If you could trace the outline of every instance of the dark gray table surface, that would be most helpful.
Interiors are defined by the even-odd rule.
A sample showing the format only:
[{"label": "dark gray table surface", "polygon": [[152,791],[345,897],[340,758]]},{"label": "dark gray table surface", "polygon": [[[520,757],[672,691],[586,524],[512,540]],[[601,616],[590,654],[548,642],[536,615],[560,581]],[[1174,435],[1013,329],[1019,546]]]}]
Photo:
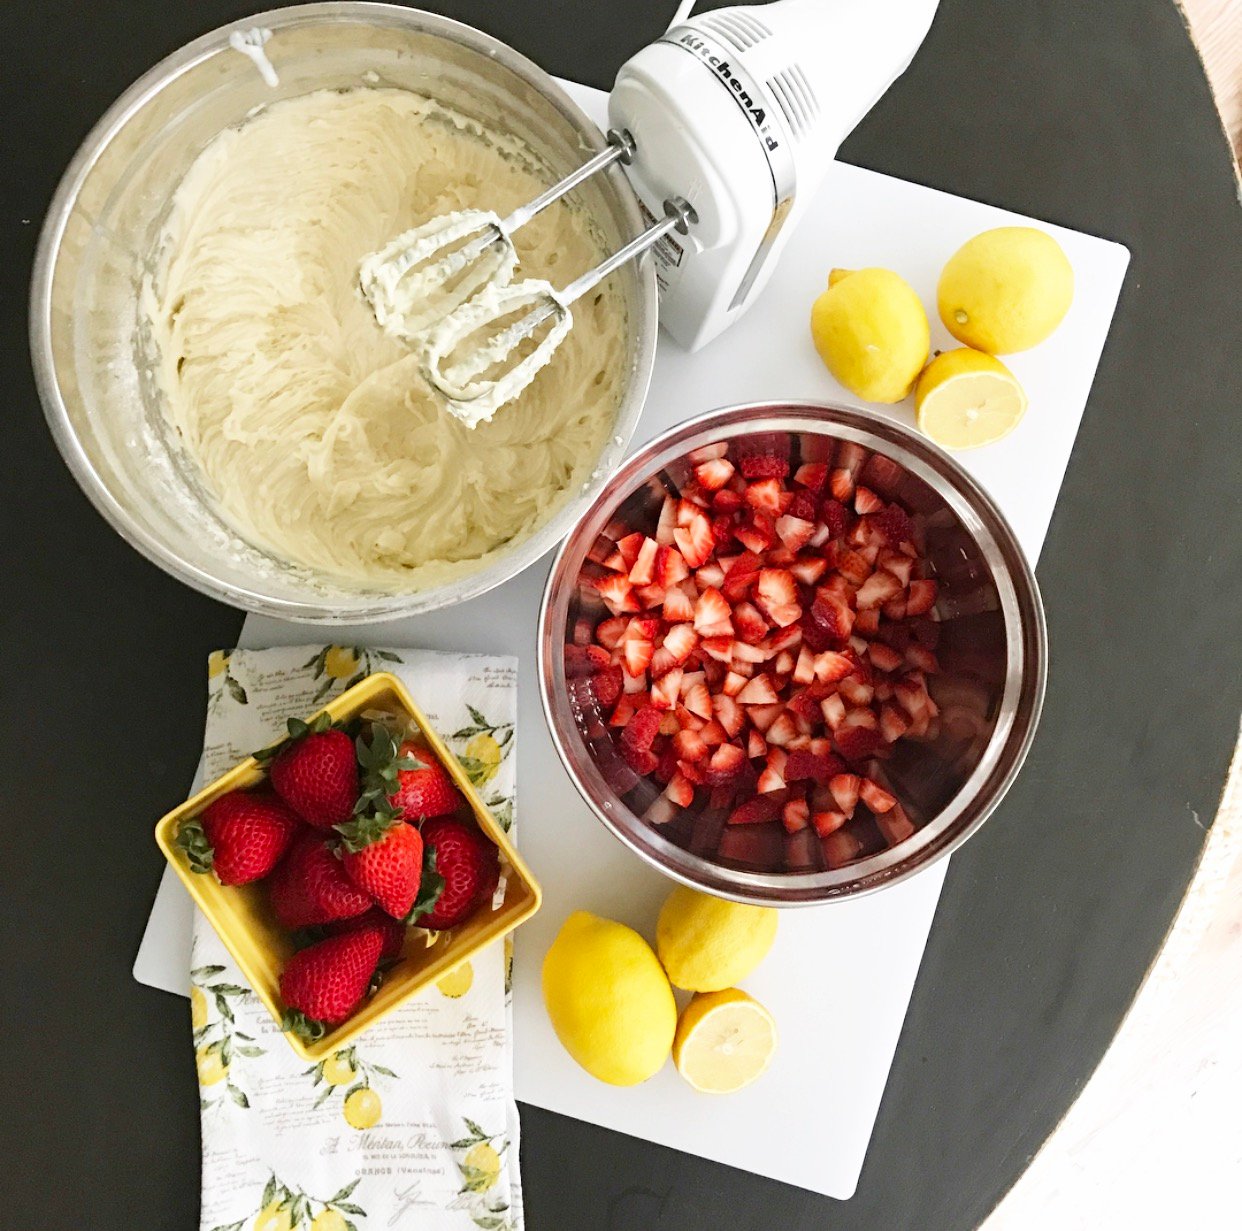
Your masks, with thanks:
[{"label": "dark gray table surface", "polygon": [[[1124,242],[1134,259],[1039,568],[1050,624],[1052,668],[1043,725],[1026,771],[994,820],[953,860],[857,1196],[843,1204],[527,1107],[522,1155],[530,1231],[812,1228],[933,1231],[975,1227],[1016,1179],[1095,1067],[1140,984],[1185,891],[1216,809],[1242,702],[1237,636],[1241,628],[1242,222],[1229,153],[1195,52],[1171,0],[945,0],[917,62],[844,145],[843,159]],[[58,176],[89,126],[130,80],[187,39],[250,10],[246,2],[48,1],[0,6],[2,333],[7,402],[0,420],[1,705],[5,799],[0,830],[0,1048],[0,1209],[5,1227],[110,1231],[198,1226],[198,1113],[185,1002],[135,985],[128,972],[161,869],[149,827],[188,787],[200,746],[205,653],[233,641],[243,617],[181,587],[122,545],[80,496],[47,436],[26,361],[25,294],[38,225]],[[674,0],[438,0],[434,6],[509,41],[552,71],[606,88],[624,57],[661,32]]]}]

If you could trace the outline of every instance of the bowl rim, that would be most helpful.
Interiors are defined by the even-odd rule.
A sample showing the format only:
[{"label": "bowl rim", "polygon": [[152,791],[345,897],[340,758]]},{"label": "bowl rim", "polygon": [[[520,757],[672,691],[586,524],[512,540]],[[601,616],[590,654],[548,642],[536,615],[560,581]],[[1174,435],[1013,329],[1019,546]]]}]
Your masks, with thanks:
[{"label": "bowl rim", "polygon": [[[438,600],[423,597],[436,591],[359,591],[376,602],[365,607],[334,607],[331,597],[322,602],[273,596],[250,584],[226,582],[169,550],[155,534],[135,523],[109,489],[70,426],[68,407],[57,376],[53,351],[52,298],[53,277],[65,231],[83,184],[101,153],[143,105],[181,75],[223,50],[231,33],[260,26],[275,31],[315,23],[348,24],[359,21],[441,35],[507,68],[536,88],[579,133],[590,152],[602,150],[607,141],[597,125],[552,76],[510,45],[465,23],[423,10],[367,0],[331,0],[257,12],[213,28],[159,60],[118,96],[82,140],[58,182],[41,226],[33,261],[28,306],[30,353],[37,394],[51,435],[70,472],[94,508],[126,543],[177,580],[227,605],[271,616],[325,625],[375,623],[434,610],[476,598],[518,575],[562,540],[579,515],[585,501],[597,496],[632,438],[649,389],[657,339],[655,270],[649,259],[633,266],[637,290],[630,382],[596,466],[577,492],[567,492],[559,509],[520,544],[498,558],[494,566],[462,577],[460,589]],[[644,225],[633,192],[618,192],[618,205],[635,235]]]},{"label": "bowl rim", "polygon": [[[793,907],[854,899],[906,881],[958,849],[993,814],[1016,779],[1033,743],[1046,693],[1048,658],[1046,618],[1036,577],[1010,525],[988,492],[946,451],[893,419],[871,415],[852,407],[816,399],[775,399],[717,407],[678,423],[640,448],[615,474],[558,549],[545,583],[537,641],[537,667],[544,714],[558,757],[582,799],[613,836],[657,870],[686,885],[738,902]],[[946,805],[913,839],[833,871],[760,873],[731,868],[692,853],[664,838],[607,788],[603,807],[585,786],[575,762],[595,765],[587,753],[576,757],[568,741],[579,739],[577,726],[562,731],[552,699],[553,688],[568,696],[556,627],[562,628],[570,591],[562,576],[575,549],[646,481],[693,448],[752,431],[816,431],[887,453],[941,495],[977,542],[983,532],[1010,572],[996,576],[1007,633],[1015,620],[1020,637],[1007,637],[1007,671],[998,720],[978,765]],[[616,819],[626,814],[645,841]]]}]

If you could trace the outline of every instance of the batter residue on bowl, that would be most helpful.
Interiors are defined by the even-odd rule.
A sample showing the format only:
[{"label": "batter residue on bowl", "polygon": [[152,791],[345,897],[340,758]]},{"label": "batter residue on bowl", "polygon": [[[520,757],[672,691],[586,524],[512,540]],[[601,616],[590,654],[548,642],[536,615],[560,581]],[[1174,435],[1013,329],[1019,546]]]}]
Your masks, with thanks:
[{"label": "batter residue on bowl", "polygon": [[[473,430],[442,410],[406,346],[384,335],[358,291],[358,261],[401,231],[438,214],[465,207],[495,208],[502,215],[545,187],[516,146],[430,99],[398,89],[322,91],[272,104],[239,127],[223,132],[197,157],[175,195],[154,280],[146,298],[168,415],[228,517],[246,537],[286,559],[344,579],[392,589],[424,588],[476,570],[509,540],[525,537],[590,475],[612,423],[624,383],[625,323],[619,295],[607,287],[574,308],[575,326],[556,357],[519,399]],[[585,216],[559,202],[518,233],[519,275],[565,284],[600,258]]]}]

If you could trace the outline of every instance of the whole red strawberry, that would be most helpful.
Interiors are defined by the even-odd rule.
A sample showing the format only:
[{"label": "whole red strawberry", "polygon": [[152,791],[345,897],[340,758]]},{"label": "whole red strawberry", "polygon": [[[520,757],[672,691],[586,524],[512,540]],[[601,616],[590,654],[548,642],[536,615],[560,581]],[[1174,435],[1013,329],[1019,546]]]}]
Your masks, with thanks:
[{"label": "whole red strawberry", "polygon": [[350,919],[340,920],[328,925],[326,929],[328,935],[340,935],[364,927],[378,927],[384,935],[384,944],[381,953],[381,960],[390,960],[399,957],[402,951],[407,931],[405,924],[376,907],[373,907],[361,915]]},{"label": "whole red strawberry", "polygon": [[363,790],[358,802],[359,809],[374,803],[384,809],[395,810],[408,822],[452,813],[463,803],[462,798],[444,768],[423,748],[411,741],[399,744],[391,732],[378,722],[371,727],[370,739],[360,736],[357,743],[357,757],[363,771]]},{"label": "whole red strawberry", "polygon": [[276,749],[268,771],[273,790],[308,824],[325,829],[349,820],[359,795],[359,774],[353,742],[347,734],[332,727],[327,714],[320,714],[309,724],[295,718],[288,719],[289,740]]},{"label": "whole red strawberry", "polygon": [[323,836],[316,832],[308,832],[293,847],[268,881],[269,899],[278,922],[289,931],[361,915],[372,906],[371,898],[353,882]]},{"label": "whole red strawberry", "polygon": [[423,841],[434,858],[435,873],[445,883],[430,910],[415,920],[418,926],[439,930],[454,927],[465,920],[494,888],[498,877],[499,857],[496,849],[475,826],[454,818],[441,817],[429,821],[422,826]]},{"label": "whole red strawberry", "polygon": [[187,854],[192,870],[198,873],[214,872],[222,885],[239,885],[249,883],[267,876],[285,853],[302,827],[298,818],[286,804],[271,794],[234,791],[218,798],[198,817],[181,826],[176,842]]},{"label": "whole red strawberry", "polygon": [[397,919],[404,919],[413,907],[419,891],[423,862],[423,842],[418,831],[390,810],[375,810],[336,827],[342,838],[340,858],[345,871],[353,882],[368,894],[382,910]]},{"label": "whole red strawberry", "polygon": [[401,757],[415,760],[416,768],[403,768],[398,771],[398,788],[390,797],[391,803],[408,820],[445,816],[456,811],[463,800],[445,769],[424,750],[410,741],[400,746]]},{"label": "whole red strawberry", "polygon": [[336,1025],[350,1016],[368,993],[385,944],[385,931],[373,925],[356,927],[340,935],[329,937],[295,953],[289,960],[280,978],[280,992],[286,1008],[282,1028],[312,1039],[321,1037],[326,1027]]}]

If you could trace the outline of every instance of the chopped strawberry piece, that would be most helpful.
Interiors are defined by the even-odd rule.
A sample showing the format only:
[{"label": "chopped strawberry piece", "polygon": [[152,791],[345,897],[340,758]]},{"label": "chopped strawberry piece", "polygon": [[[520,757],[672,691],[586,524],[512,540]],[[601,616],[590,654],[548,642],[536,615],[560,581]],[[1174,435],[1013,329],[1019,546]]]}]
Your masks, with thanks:
[{"label": "chopped strawberry piece", "polygon": [[785,709],[784,704],[771,704],[773,705],[752,707],[747,711],[747,715],[753,725],[761,732],[765,734]]},{"label": "chopped strawberry piece", "polygon": [[794,476],[794,481],[811,492],[817,495],[822,491],[828,480],[828,466],[822,462],[808,462],[799,467]]},{"label": "chopped strawberry piece", "polygon": [[665,622],[670,624],[693,621],[694,603],[684,592],[678,589],[674,589],[667,592],[664,599],[662,614]]},{"label": "chopped strawberry piece", "polygon": [[626,673],[633,677],[637,677],[646,672],[647,668],[651,665],[654,653],[654,647],[652,641],[635,638],[627,638],[624,644],[622,654],[623,663]]},{"label": "chopped strawberry piece", "polygon": [[790,799],[783,805],[781,816],[783,825],[787,833],[795,833],[807,827],[809,823],[810,809],[807,801],[799,799]]},{"label": "chopped strawberry piece", "polygon": [[891,672],[900,668],[904,661],[903,656],[891,647],[879,641],[875,641],[868,644],[867,651],[872,664],[880,671]]},{"label": "chopped strawberry piece", "polygon": [[871,490],[863,486],[858,486],[854,495],[854,509],[860,516],[878,512],[884,508],[884,502]]},{"label": "chopped strawberry piece", "polygon": [[834,833],[842,827],[850,819],[845,813],[837,810],[822,810],[814,813],[811,819],[816,833],[822,838]]},{"label": "chopped strawberry piece", "polygon": [[928,674],[936,674],[939,670],[938,659],[934,653],[919,643],[911,643],[905,651],[905,660],[912,666]]},{"label": "chopped strawberry piece", "polygon": [[837,651],[828,650],[817,654],[814,661],[814,675],[821,683],[830,684],[841,680],[852,674],[855,669],[855,663],[850,657]]},{"label": "chopped strawberry piece", "polygon": [[912,539],[913,527],[907,512],[897,504],[891,504],[872,518],[872,525],[881,535],[884,541],[894,546]]},{"label": "chopped strawberry piece", "polygon": [[618,701],[616,707],[609,720],[609,725],[615,727],[624,727],[631,721],[637,711],[637,707],[632,697],[623,694]]},{"label": "chopped strawberry piece", "polygon": [[834,732],[844,723],[846,712],[845,704],[839,696],[835,694],[821,701],[821,709],[826,725]]},{"label": "chopped strawberry piece", "polygon": [[652,706],[645,706],[636,712],[623,734],[621,740],[621,748],[645,751],[650,749],[658,733],[661,720],[661,713]]},{"label": "chopped strawberry piece", "polygon": [[736,808],[727,819],[728,825],[758,824],[775,820],[780,813],[780,805],[774,800],[760,795]]},{"label": "chopped strawberry piece", "polygon": [[807,642],[816,652],[840,648],[847,644],[854,623],[854,614],[847,602],[837,596],[825,593],[821,587],[812,605],[803,617],[802,629]]},{"label": "chopped strawberry piece", "polygon": [[591,682],[591,688],[600,706],[605,709],[609,709],[619,701],[623,691],[622,671],[614,666],[593,676]]},{"label": "chopped strawberry piece", "polygon": [[647,750],[626,749],[622,748],[622,755],[626,762],[635,773],[644,776],[654,773],[659,768],[659,758],[654,752]]},{"label": "chopped strawberry piece", "polygon": [[639,556],[645,540],[645,536],[636,532],[626,535],[617,542],[617,549],[625,562],[627,569],[632,568]]},{"label": "chopped strawberry piece", "polygon": [[[675,543],[686,564],[693,569],[699,568],[709,560],[715,548],[715,541],[709,521],[699,510],[691,506],[693,512],[684,525],[680,524],[675,528],[673,534]],[[679,507],[678,518],[680,523],[682,513]]]},{"label": "chopped strawberry piece", "polygon": [[619,645],[629,622],[622,616],[617,616],[601,622],[595,629],[595,636],[600,645],[611,651]]},{"label": "chopped strawberry piece", "polygon": [[887,742],[894,743],[909,730],[909,722],[902,710],[891,704],[882,705],[879,722],[881,735]]},{"label": "chopped strawberry piece", "polygon": [[878,731],[859,726],[841,725],[834,731],[834,739],[838,751],[848,762],[857,762],[873,755],[883,742]]},{"label": "chopped strawberry piece", "polygon": [[791,552],[797,552],[808,543],[814,532],[814,523],[789,514],[776,518],[775,527],[777,535]]},{"label": "chopped strawberry piece", "polygon": [[[811,491],[796,489],[791,493],[791,499],[785,511],[786,515],[812,523],[817,522],[818,510],[817,497]],[[815,532],[813,525],[811,533]]]},{"label": "chopped strawberry piece", "polygon": [[690,570],[683,557],[674,547],[661,546],[657,549],[654,568],[654,578],[657,583],[667,589],[686,579],[689,575]]},{"label": "chopped strawberry piece", "polygon": [[704,654],[720,663],[729,664],[732,660],[735,643],[731,637],[722,635],[705,638],[700,642],[700,649]]},{"label": "chopped strawberry piece", "polygon": [[765,705],[774,703],[778,700],[776,690],[767,674],[761,674],[748,681],[736,698],[739,703],[745,705]]},{"label": "chopped strawberry piece", "polygon": [[762,560],[756,553],[746,550],[732,561],[725,575],[721,588],[726,598],[734,603],[745,598],[758,575]]},{"label": "chopped strawberry piece", "polygon": [[741,773],[746,762],[746,756],[743,750],[735,745],[726,743],[717,747],[711,755],[706,774],[706,784],[715,786],[731,781]]},{"label": "chopped strawberry piece", "polygon": [[859,609],[878,607],[901,593],[902,587],[899,581],[889,573],[881,571],[873,574],[862,583],[856,597],[856,602]]},{"label": "chopped strawberry piece", "polygon": [[768,743],[772,745],[783,746],[787,744],[798,735],[798,729],[794,719],[788,712],[784,712],[775,719],[764,733]]},{"label": "chopped strawberry piece", "polygon": [[700,595],[695,605],[694,631],[704,637],[733,637],[732,610],[720,590],[709,586]]},{"label": "chopped strawberry piece", "polygon": [[737,701],[723,694],[719,694],[712,699],[712,708],[714,717],[720,724],[730,738],[736,737],[741,731],[745,721],[745,717]]},{"label": "chopped strawberry piece", "polygon": [[733,609],[733,621],[737,636],[751,644],[756,644],[764,639],[768,631],[768,624],[755,606],[748,602],[741,602]]},{"label": "chopped strawberry piece", "polygon": [[684,705],[689,712],[703,719],[710,719],[712,715],[712,703],[710,694],[705,684],[697,683],[684,695]]},{"label": "chopped strawberry piece", "polygon": [[907,613],[905,597],[900,594],[885,602],[881,609],[885,618],[891,622],[896,623],[904,620]]},{"label": "chopped strawberry piece", "polygon": [[694,473],[697,480],[704,490],[714,492],[724,487],[728,482],[734,473],[734,466],[722,457],[705,461],[695,466]]},{"label": "chopped strawberry piece", "polygon": [[699,732],[700,736],[710,748],[714,748],[726,742],[728,737],[723,727],[714,719],[705,723]]},{"label": "chopped strawberry piece", "polygon": [[852,585],[859,586],[866,582],[871,575],[872,569],[864,557],[858,552],[851,549],[847,549],[838,554],[837,568],[842,577]]},{"label": "chopped strawberry piece", "polygon": [[799,648],[799,653],[793,669],[793,676],[794,682],[803,685],[810,684],[815,678],[815,664],[816,656],[807,646],[803,645]]},{"label": "chopped strawberry piece", "polygon": [[640,549],[630,569],[629,579],[632,584],[638,587],[642,587],[651,584],[655,577],[655,563],[659,545],[654,539],[643,537]]},{"label": "chopped strawberry piece", "polygon": [[736,512],[744,506],[744,499],[742,494],[736,491],[731,487],[726,487],[714,493],[712,501],[713,508],[720,514],[730,514]]},{"label": "chopped strawberry piece", "polygon": [[830,753],[821,757],[808,750],[792,750],[789,754],[785,774],[787,781],[813,780],[818,783],[826,783],[843,768],[842,762]]},{"label": "chopped strawberry piece", "polygon": [[747,489],[745,499],[750,506],[775,518],[780,516],[784,510],[782,497],[785,493],[777,478],[768,478],[752,483]]},{"label": "chopped strawberry piece", "polygon": [[854,632],[865,637],[871,637],[877,635],[880,629],[880,612],[875,609],[857,612],[854,625]]},{"label": "chopped strawberry piece", "polygon": [[869,778],[862,781],[859,793],[863,803],[874,813],[881,814],[889,811],[896,803],[895,797]]},{"label": "chopped strawberry piece", "polygon": [[611,664],[611,658],[609,652],[601,646],[593,645],[587,645],[583,648],[586,659],[595,670],[602,670],[608,668]]},{"label": "chopped strawberry piece", "polygon": [[904,588],[910,584],[914,562],[911,558],[889,548],[882,548],[878,554],[876,563],[878,567],[895,576]]},{"label": "chopped strawberry piece", "polygon": [[789,459],[790,444],[789,437],[783,433],[761,433],[735,440],[734,445],[741,472],[747,479],[764,478],[784,479],[789,473]]},{"label": "chopped strawberry piece", "polygon": [[786,676],[792,673],[795,663],[795,659],[793,653],[788,650],[782,650],[777,655],[773,663],[773,670],[777,676]]},{"label": "chopped strawberry piece", "polygon": [[926,580],[916,579],[911,582],[909,586],[906,603],[906,615],[911,616],[923,615],[934,606],[937,595],[937,583],[933,580]]},{"label": "chopped strawberry piece", "polygon": [[851,773],[841,773],[831,778],[828,784],[829,789],[838,808],[848,816],[853,816],[859,797],[862,780],[859,775]]},{"label": "chopped strawberry piece", "polygon": [[747,755],[753,759],[765,756],[768,750],[766,741],[761,733],[753,727],[747,734]]},{"label": "chopped strawberry piece", "polygon": [[724,581],[725,573],[723,568],[718,561],[712,560],[698,569],[695,574],[694,582],[697,590],[712,588],[720,588]]},{"label": "chopped strawberry piece", "polygon": [[708,747],[698,732],[682,728],[673,738],[673,747],[679,759],[684,761],[695,762],[702,760],[708,756]]},{"label": "chopped strawberry piece", "polygon": [[747,676],[735,670],[730,670],[726,675],[722,684],[721,689],[725,695],[736,698],[741,691],[745,688],[748,682]]},{"label": "chopped strawberry piece", "polygon": [[694,794],[694,785],[679,771],[674,774],[665,790],[664,794],[674,803],[682,808],[686,808],[693,802]]},{"label": "chopped strawberry piece", "polygon": [[696,647],[699,639],[695,630],[685,623],[679,623],[670,628],[665,635],[661,648],[671,656],[673,662],[678,665],[684,664]]},{"label": "chopped strawberry piece", "polygon": [[714,541],[718,548],[724,548],[734,539],[734,521],[731,515],[721,514],[713,518],[711,522],[711,530]]},{"label": "chopped strawberry piece", "polygon": [[835,469],[830,473],[829,482],[829,489],[833,498],[843,502],[848,500],[852,497],[855,485],[853,476],[848,469],[841,467]]},{"label": "chopped strawberry piece", "polygon": [[771,654],[777,654],[785,650],[791,650],[801,644],[803,637],[802,630],[799,626],[791,624],[777,630],[769,638],[766,643]]},{"label": "chopped strawberry piece", "polygon": [[677,703],[679,698],[680,686],[683,673],[681,668],[674,668],[659,678],[654,680],[651,690],[651,705],[664,710],[671,710]]},{"label": "chopped strawberry piece", "polygon": [[734,532],[734,537],[750,551],[756,553],[764,553],[774,542],[774,524],[766,515],[755,514],[749,523],[738,527]]},{"label": "chopped strawberry piece", "polygon": [[798,594],[796,581],[792,573],[784,569],[760,569],[756,585],[756,600],[761,609],[769,612],[773,609],[797,604]]},{"label": "chopped strawberry piece", "polygon": [[595,585],[604,602],[614,616],[627,612],[635,612],[641,609],[628,577],[620,574],[613,574],[596,580]]}]

